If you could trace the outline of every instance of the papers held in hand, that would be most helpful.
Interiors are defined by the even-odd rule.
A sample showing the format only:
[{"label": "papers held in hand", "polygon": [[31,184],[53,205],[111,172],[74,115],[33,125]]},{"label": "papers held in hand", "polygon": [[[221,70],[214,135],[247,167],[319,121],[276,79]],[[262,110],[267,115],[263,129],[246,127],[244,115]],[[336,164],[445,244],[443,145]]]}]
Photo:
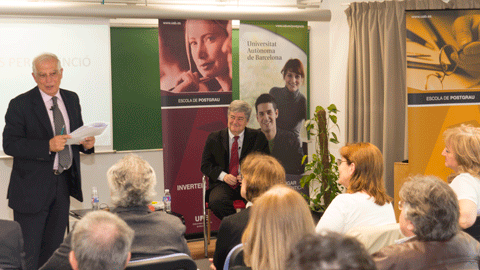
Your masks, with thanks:
[{"label": "papers held in hand", "polygon": [[66,144],[69,145],[76,144],[80,144],[81,141],[88,137],[97,136],[103,133],[103,132],[106,128],[108,125],[107,123],[97,122],[96,123],[92,123],[88,125],[85,125],[77,129],[69,134],[68,135],[72,136],[72,138],[67,140]]}]

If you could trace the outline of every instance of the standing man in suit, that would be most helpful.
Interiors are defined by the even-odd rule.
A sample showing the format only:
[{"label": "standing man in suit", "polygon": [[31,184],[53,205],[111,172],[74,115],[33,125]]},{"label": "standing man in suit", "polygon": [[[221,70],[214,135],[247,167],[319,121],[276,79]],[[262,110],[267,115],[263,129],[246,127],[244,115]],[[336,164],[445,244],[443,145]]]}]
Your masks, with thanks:
[{"label": "standing man in suit", "polygon": [[72,138],[68,134],[83,125],[78,95],[73,92],[59,88],[63,73],[60,62],[56,55],[49,53],[44,53],[34,59],[32,65],[33,70],[32,74],[37,86],[11,100],[5,116],[5,126],[3,134],[3,148],[5,153],[14,157],[7,197],[9,201],[9,206],[14,212],[14,220],[20,224],[24,238],[27,269],[37,269],[46,262],[63,240],[68,221],[68,215],[71,196],[83,202],[80,173],[80,158],[79,151],[86,153],[93,153],[94,149],[95,137],[87,137],[78,145],[66,145],[67,139]]},{"label": "standing man in suit", "polygon": [[299,175],[304,173],[304,167],[302,164],[302,160],[304,153],[299,141],[295,134],[293,132],[281,129],[277,127],[276,122],[279,113],[277,107],[277,105],[273,97],[269,94],[262,94],[257,99],[255,104],[257,121],[260,125],[260,129],[265,135],[269,144],[269,149],[272,156],[278,159],[285,169],[287,174]]},{"label": "standing man in suit", "polygon": [[201,172],[209,177],[209,205],[214,214],[221,219],[236,212],[233,205],[233,200],[241,200],[240,189],[241,175],[239,174],[240,168],[239,164],[249,153],[257,151],[269,154],[268,142],[264,134],[260,131],[245,127],[248,123],[252,110],[249,104],[241,100],[235,100],[229,105],[227,116],[228,120],[226,129],[213,132],[209,135],[206,141],[202,157]]}]

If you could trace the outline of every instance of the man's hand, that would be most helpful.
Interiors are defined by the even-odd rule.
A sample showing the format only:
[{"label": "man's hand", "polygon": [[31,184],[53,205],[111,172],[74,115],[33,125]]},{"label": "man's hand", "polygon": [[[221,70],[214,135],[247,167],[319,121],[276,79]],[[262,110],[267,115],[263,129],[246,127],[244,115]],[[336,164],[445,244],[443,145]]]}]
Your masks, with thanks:
[{"label": "man's hand", "polygon": [[93,137],[88,137],[84,139],[84,140],[80,142],[81,146],[82,144],[85,150],[89,150],[89,149],[93,148],[95,141],[95,137],[91,136]]},{"label": "man's hand", "polygon": [[458,45],[460,50],[462,50],[459,56],[459,64],[462,68],[468,72],[476,72],[480,71],[480,42],[479,37],[480,15],[466,15],[458,18],[454,21],[453,28],[453,32]]},{"label": "man's hand", "polygon": [[236,185],[237,183],[237,177],[231,174],[226,174],[223,180],[223,181],[228,184],[232,186]]},{"label": "man's hand", "polygon": [[56,135],[58,136],[54,136],[49,142],[49,148],[50,152],[58,152],[63,150],[68,139],[73,138],[69,135]]}]

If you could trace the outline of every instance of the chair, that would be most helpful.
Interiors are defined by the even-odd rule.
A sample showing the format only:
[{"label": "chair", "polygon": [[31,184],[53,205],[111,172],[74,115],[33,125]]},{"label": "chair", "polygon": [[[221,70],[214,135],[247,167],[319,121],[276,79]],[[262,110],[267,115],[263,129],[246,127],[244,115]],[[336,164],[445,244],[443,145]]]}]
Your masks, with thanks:
[{"label": "chair", "polygon": [[384,247],[395,243],[395,241],[404,237],[402,234],[398,223],[393,223],[395,224],[391,224],[376,226],[367,226],[355,227],[349,230],[346,235],[355,237],[358,240],[364,245],[369,254],[372,254]]},{"label": "chair", "polygon": [[477,216],[475,223],[470,227],[466,229],[463,230],[478,241],[480,241],[480,216]]},{"label": "chair", "polygon": [[165,270],[197,270],[197,266],[191,257],[186,254],[182,253],[168,255],[155,257],[136,260],[130,261],[127,265],[126,269],[129,270]]},{"label": "chair", "polygon": [[203,209],[203,217],[204,239],[204,249],[205,257],[208,257],[208,245],[210,244],[211,230],[210,224],[211,212],[210,208],[208,206],[208,200],[209,192],[207,184],[208,186],[208,180],[206,175],[203,175],[202,179]]},{"label": "chair", "polygon": [[245,266],[243,252],[243,244],[239,244],[237,245],[231,249],[227,256],[225,261],[224,268],[222,269],[226,270],[230,269],[235,266]]}]

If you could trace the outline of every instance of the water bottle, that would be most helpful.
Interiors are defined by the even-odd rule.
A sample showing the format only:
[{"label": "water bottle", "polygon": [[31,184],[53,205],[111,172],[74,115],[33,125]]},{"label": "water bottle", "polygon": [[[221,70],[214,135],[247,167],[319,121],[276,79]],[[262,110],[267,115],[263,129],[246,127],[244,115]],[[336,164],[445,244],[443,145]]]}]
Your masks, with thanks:
[{"label": "water bottle", "polygon": [[99,201],[98,192],[96,187],[93,187],[92,190],[92,210],[99,210]]},{"label": "water bottle", "polygon": [[164,208],[166,212],[171,212],[171,195],[169,189],[165,189],[165,193],[163,199],[164,204]]}]

